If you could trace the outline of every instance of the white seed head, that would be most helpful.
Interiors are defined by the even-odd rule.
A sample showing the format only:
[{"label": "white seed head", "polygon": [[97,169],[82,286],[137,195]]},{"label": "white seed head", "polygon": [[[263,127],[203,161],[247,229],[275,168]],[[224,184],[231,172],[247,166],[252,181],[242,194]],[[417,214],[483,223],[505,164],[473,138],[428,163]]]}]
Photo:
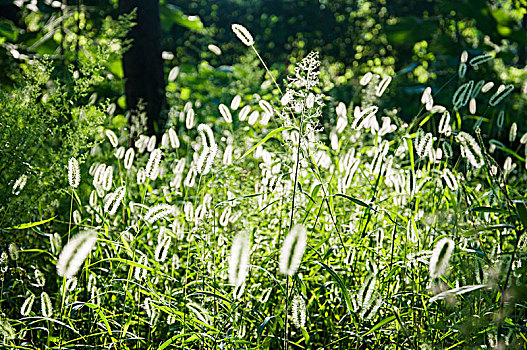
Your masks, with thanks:
[{"label": "white seed head", "polygon": [[50,297],[49,296],[46,292],[42,292],[41,295],[41,308],[42,316],[48,318],[52,316],[53,314],[53,309]]},{"label": "white seed head", "polygon": [[455,245],[454,241],[450,239],[445,237],[440,240],[435,246],[431,256],[429,269],[431,277],[436,278],[444,275],[448,266],[449,260],[451,256],[454,249]]},{"label": "white seed head", "polygon": [[247,46],[251,46],[255,43],[253,38],[249,31],[243,26],[239,24],[232,24],[231,28],[240,41]]},{"label": "white seed head", "polygon": [[229,282],[237,287],[238,287],[244,284],[248,271],[249,267],[250,247],[250,240],[249,233],[245,231],[242,231],[235,236],[233,240],[231,248],[231,252],[229,264]]},{"label": "white seed head", "polygon": [[299,295],[295,295],[293,299],[292,306],[292,319],[293,323],[297,328],[301,328],[305,326],[306,320],[306,307],[304,299]]},{"label": "white seed head", "polygon": [[68,181],[70,186],[74,188],[78,187],[80,183],[80,169],[79,164],[75,157],[71,157],[68,163]]},{"label": "white seed head", "polygon": [[34,294],[30,294],[29,297],[27,297],[22,306],[20,312],[22,316],[28,316],[31,311],[35,299],[35,295]]},{"label": "white seed head", "polygon": [[237,110],[240,105],[241,101],[242,100],[240,95],[236,95],[232,100],[230,106],[231,109],[233,110]]},{"label": "white seed head", "polygon": [[105,129],[105,133],[113,147],[116,148],[118,145],[118,139],[115,133],[111,130],[107,129],[106,131]]},{"label": "white seed head", "polygon": [[221,114],[224,120],[228,123],[232,123],[232,116],[230,111],[228,107],[224,104],[220,104],[219,107],[220,114]]},{"label": "white seed head", "polygon": [[97,240],[97,232],[94,230],[86,230],[81,232],[72,238],[70,240],[65,246],[61,252],[56,266],[58,275],[69,279],[70,278],[74,277],[93,248]]},{"label": "white seed head", "polygon": [[159,174],[159,166],[162,156],[162,152],[160,149],[156,149],[151,152],[145,170],[145,175],[152,180],[155,180]]},{"label": "white seed head", "polygon": [[307,243],[307,230],[303,224],[295,224],[292,228],[288,235],[286,237],[282,246],[280,254],[279,267],[281,273],[291,276],[296,272],[301,262]]}]

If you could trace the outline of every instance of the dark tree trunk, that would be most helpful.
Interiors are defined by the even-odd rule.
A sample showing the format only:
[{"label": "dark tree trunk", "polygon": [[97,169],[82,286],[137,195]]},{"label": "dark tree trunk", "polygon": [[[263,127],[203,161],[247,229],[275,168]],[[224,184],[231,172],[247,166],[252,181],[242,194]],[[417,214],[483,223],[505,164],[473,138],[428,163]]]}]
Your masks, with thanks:
[{"label": "dark tree trunk", "polygon": [[126,103],[129,110],[136,110],[139,102],[144,102],[146,110],[148,134],[161,136],[166,122],[166,111],[165,86],[163,64],[161,53],[161,26],[159,0],[119,0],[119,13],[128,13],[137,8],[135,25],[128,34],[128,38],[132,40],[131,47],[123,54],[123,65],[125,80]]},{"label": "dark tree trunk", "polygon": [[[518,64],[519,68],[522,68],[526,66],[527,60],[527,46],[524,39],[523,43],[519,45],[519,51]],[[522,29],[527,31],[527,14],[526,12],[523,16],[522,21]]]}]

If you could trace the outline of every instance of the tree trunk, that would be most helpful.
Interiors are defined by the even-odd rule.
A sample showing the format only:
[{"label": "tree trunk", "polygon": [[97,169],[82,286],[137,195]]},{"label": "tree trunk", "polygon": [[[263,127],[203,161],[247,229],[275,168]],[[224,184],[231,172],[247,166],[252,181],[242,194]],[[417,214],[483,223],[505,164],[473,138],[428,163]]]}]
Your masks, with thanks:
[{"label": "tree trunk", "polygon": [[123,64],[125,83],[126,102],[128,110],[136,110],[140,102],[144,103],[147,117],[147,132],[152,135],[160,136],[164,129],[167,117],[166,112],[165,86],[163,64],[161,53],[161,26],[159,0],[119,0],[119,13],[128,13],[137,7],[135,25],[128,34],[127,38],[132,40],[131,47],[123,54]]}]

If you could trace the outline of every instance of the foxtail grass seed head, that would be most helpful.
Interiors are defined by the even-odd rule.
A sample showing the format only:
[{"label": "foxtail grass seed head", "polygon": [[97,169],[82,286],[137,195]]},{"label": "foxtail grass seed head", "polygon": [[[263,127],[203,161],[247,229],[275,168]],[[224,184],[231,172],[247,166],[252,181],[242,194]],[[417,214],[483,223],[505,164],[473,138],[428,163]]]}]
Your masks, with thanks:
[{"label": "foxtail grass seed head", "polygon": [[258,119],[260,115],[260,112],[256,110],[254,111],[252,111],[248,118],[248,124],[252,126],[255,125],[255,124]]},{"label": "foxtail grass seed head", "polygon": [[[272,106],[268,101],[264,100],[260,100],[259,103],[260,109],[261,107],[265,114],[266,113],[272,116],[274,113],[273,107]],[[309,94],[306,100],[306,102],[310,97],[310,96],[313,98],[310,98],[314,101],[314,96],[313,94]],[[312,107],[314,102],[312,103],[311,102],[311,107],[308,106],[307,102],[306,103],[306,107],[310,108]]]},{"label": "foxtail grass seed head", "polygon": [[475,113],[476,115],[476,109],[477,105],[476,104],[476,100],[473,98],[471,98],[469,104],[469,112],[474,115]]},{"label": "foxtail grass seed head", "polygon": [[37,287],[44,287],[46,283],[46,279],[45,276],[40,270],[36,269],[34,272],[35,284]]},{"label": "foxtail grass seed head", "polygon": [[149,152],[152,152],[156,147],[157,142],[155,134],[148,139],[147,148],[145,149]]},{"label": "foxtail grass seed head", "polygon": [[145,176],[153,181],[154,180],[158,177],[160,169],[159,170],[159,166],[162,156],[162,152],[160,149],[156,149],[151,152],[145,170]]},{"label": "foxtail grass seed head", "polygon": [[194,117],[195,119],[195,113],[193,109],[191,107],[186,113],[185,125],[188,130],[189,128],[189,130],[193,128],[195,124]]},{"label": "foxtail grass seed head", "polygon": [[70,186],[74,188],[78,187],[80,183],[80,169],[79,164],[75,157],[71,157],[68,163],[68,181]]},{"label": "foxtail grass seed head", "polygon": [[27,182],[27,176],[24,174],[23,174],[16,180],[13,186],[12,193],[16,196],[18,196],[25,186]]},{"label": "foxtail grass seed head", "polygon": [[251,110],[251,107],[248,105],[247,105],[243,107],[238,114],[238,119],[241,121],[245,121],[247,118]]},{"label": "foxtail grass seed head", "polygon": [[511,125],[509,133],[509,140],[511,143],[515,141],[517,136],[517,125],[515,122]]},{"label": "foxtail grass seed head", "polygon": [[125,147],[123,146],[119,146],[115,152],[114,151],[114,155],[117,159],[122,160],[125,154]]},{"label": "foxtail grass seed head", "polygon": [[458,76],[461,80],[462,79],[465,77],[467,69],[467,67],[466,63],[461,62],[458,68]]},{"label": "foxtail grass seed head", "polygon": [[426,87],[423,92],[421,98],[421,104],[422,104],[426,105],[430,103],[430,101],[432,98],[431,91],[432,93],[431,87]]},{"label": "foxtail grass seed head", "polygon": [[235,286],[239,287],[243,285],[245,281],[249,268],[250,246],[250,237],[248,231],[242,231],[235,236],[233,240],[231,248],[231,252],[229,264],[229,282]]},{"label": "foxtail grass seed head", "polygon": [[390,76],[385,76],[381,81],[376,87],[376,89],[375,93],[377,97],[381,97],[391,82],[392,81],[392,77]]},{"label": "foxtail grass seed head", "polygon": [[174,214],[175,213],[174,208],[173,206],[166,204],[159,204],[155,206],[150,208],[146,213],[144,217],[144,220],[151,224],[161,219],[165,219],[169,216]]},{"label": "foxtail grass seed head", "polygon": [[357,299],[358,303],[361,307],[361,308],[365,308],[369,307],[376,284],[377,278],[375,273],[372,273],[365,277],[364,281],[357,295]]},{"label": "foxtail grass seed head", "polygon": [[460,63],[466,63],[468,59],[468,52],[464,50],[461,55],[460,58]]},{"label": "foxtail grass seed head", "polygon": [[228,123],[232,123],[232,116],[230,111],[228,107],[224,104],[220,104],[219,107],[220,114],[221,114],[224,120]]},{"label": "foxtail grass seed head", "polygon": [[497,123],[498,128],[504,127],[503,126],[505,117],[505,113],[502,109],[498,114]]},{"label": "foxtail grass seed head", "polygon": [[495,94],[490,97],[489,101],[489,105],[492,106],[496,106],[514,90],[514,85],[511,84],[507,85],[503,85],[502,83],[498,89]]},{"label": "foxtail grass seed head", "polygon": [[482,54],[484,55],[479,55],[472,58],[469,62],[469,63],[472,67],[476,67],[479,65],[489,61],[493,59],[493,56],[489,54]]},{"label": "foxtail grass seed head", "polygon": [[52,305],[51,300],[47,292],[42,292],[41,295],[41,312],[43,317],[48,318],[52,317],[53,313],[53,309]]},{"label": "foxtail grass seed head", "polygon": [[164,262],[166,259],[168,252],[170,248],[171,241],[171,237],[167,235],[164,238],[157,246],[155,250],[154,257],[155,255],[155,260],[159,262]]},{"label": "foxtail grass seed head", "polygon": [[9,257],[10,255],[11,260],[16,261],[19,259],[19,250],[18,246],[14,243],[10,243],[8,247]]},{"label": "foxtail grass seed head", "polygon": [[136,176],[137,184],[139,184],[140,185],[145,183],[146,179],[146,173],[144,168],[140,168],[137,172]]},{"label": "foxtail grass seed head", "polygon": [[240,95],[236,95],[232,100],[230,106],[231,109],[233,110],[237,110],[239,108],[241,101],[242,100]]},{"label": "foxtail grass seed head", "polygon": [[77,210],[76,209],[73,213],[73,222],[77,225],[81,224],[82,218],[79,211]]},{"label": "foxtail grass seed head", "polygon": [[135,155],[135,151],[134,149],[130,147],[126,152],[124,158],[124,168],[128,170],[132,167]]},{"label": "foxtail grass seed head", "polygon": [[94,230],[86,230],[81,232],[72,238],[70,240],[64,247],[59,256],[56,267],[58,275],[69,279],[70,278],[74,277],[92,250],[97,240],[97,232]]},{"label": "foxtail grass seed head", "polygon": [[170,128],[168,131],[169,138],[170,144],[172,148],[176,149],[180,147],[180,141],[177,134],[174,129]]},{"label": "foxtail grass seed head", "polygon": [[303,224],[295,224],[285,239],[280,252],[279,267],[281,273],[290,276],[294,275],[300,265],[307,243],[307,230]]},{"label": "foxtail grass seed head", "polygon": [[209,50],[216,55],[219,56],[222,54],[222,50],[217,46],[213,44],[209,44],[208,47]]},{"label": "foxtail grass seed head", "polygon": [[296,295],[293,299],[292,306],[292,319],[293,323],[296,327],[300,329],[300,328],[305,327],[306,321],[306,305],[304,300],[300,295]]},{"label": "foxtail grass seed head", "polygon": [[59,252],[62,247],[62,241],[60,235],[57,233],[53,233],[55,234],[50,235],[51,250],[53,254],[55,254]]},{"label": "foxtail grass seed head", "polygon": [[110,215],[115,215],[116,212],[124,198],[126,193],[126,187],[124,186],[120,186],[122,187],[117,188],[115,192],[108,194],[106,198],[105,199],[104,207],[104,211]]},{"label": "foxtail grass seed head", "polygon": [[175,80],[179,74],[180,69],[177,65],[170,70],[168,78],[168,81],[171,82],[175,81]]},{"label": "foxtail grass seed head", "polygon": [[15,330],[9,322],[5,319],[0,319],[0,332],[4,337],[7,340],[14,340],[16,337],[16,332]]},{"label": "foxtail grass seed head", "polygon": [[445,274],[447,268],[449,263],[449,260],[453,252],[455,245],[454,241],[450,239],[445,237],[438,241],[435,247],[434,247],[430,261],[429,270],[431,277],[436,278],[440,277]]},{"label": "foxtail grass seed head", "polygon": [[481,92],[484,93],[485,93],[491,90],[494,86],[494,82],[488,82],[486,83],[485,83],[481,89]]},{"label": "foxtail grass seed head", "polygon": [[359,82],[361,86],[365,86],[368,85],[371,80],[373,76],[374,75],[370,72],[367,72],[360,80]]},{"label": "foxtail grass seed head", "polygon": [[249,31],[243,26],[239,24],[231,24],[231,29],[241,42],[247,46],[251,46],[255,43],[253,38]]},{"label": "foxtail grass seed head", "polygon": [[115,148],[117,147],[119,142],[118,143],[118,138],[115,133],[111,130],[107,129],[106,131],[105,129],[105,133],[109,140],[112,146]]},{"label": "foxtail grass seed head", "polygon": [[23,304],[20,311],[21,315],[25,317],[26,316],[28,316],[31,311],[35,300],[35,296],[34,294],[30,294],[26,299]]},{"label": "foxtail grass seed head", "polygon": [[102,182],[102,187],[105,191],[109,191],[111,189],[113,181],[113,167],[111,166],[107,166],[104,173],[103,177],[101,178]]},{"label": "foxtail grass seed head", "polygon": [[[147,269],[140,267],[135,267],[134,270],[134,276],[136,280],[140,281],[146,279],[147,273]],[[148,266],[148,261],[146,257],[146,256],[143,255],[139,258],[138,263],[139,264],[144,266]]]}]

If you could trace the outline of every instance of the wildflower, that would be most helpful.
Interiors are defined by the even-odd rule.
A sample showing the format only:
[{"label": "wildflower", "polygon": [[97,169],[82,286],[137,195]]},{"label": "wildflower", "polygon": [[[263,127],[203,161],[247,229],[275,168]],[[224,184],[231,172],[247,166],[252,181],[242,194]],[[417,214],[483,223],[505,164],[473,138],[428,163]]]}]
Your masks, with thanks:
[{"label": "wildflower", "polygon": [[93,230],[85,230],[73,237],[66,245],[61,252],[56,265],[58,275],[62,277],[71,278],[75,275],[91,251],[97,240],[97,232]]}]

